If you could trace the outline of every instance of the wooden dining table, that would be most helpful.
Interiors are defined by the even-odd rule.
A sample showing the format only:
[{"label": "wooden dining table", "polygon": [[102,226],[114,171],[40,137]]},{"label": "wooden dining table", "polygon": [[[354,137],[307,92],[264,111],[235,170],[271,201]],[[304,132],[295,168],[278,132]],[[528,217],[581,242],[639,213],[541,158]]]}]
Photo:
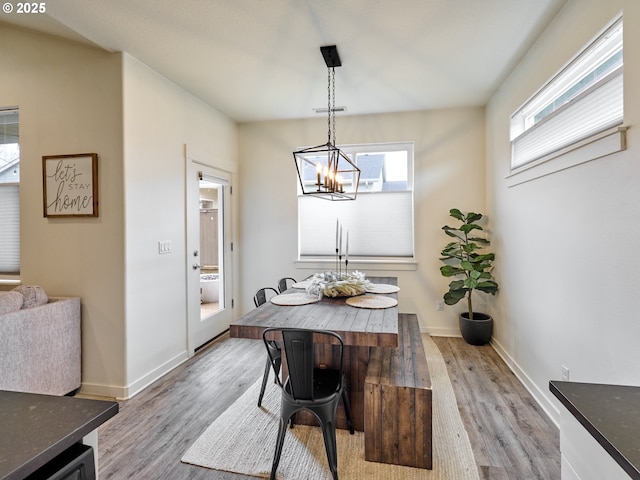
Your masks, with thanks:
[{"label": "wooden dining table", "polygon": [[[272,327],[299,328],[325,330],[329,330],[339,334],[344,343],[343,368],[347,378],[354,428],[359,431],[364,431],[364,384],[371,347],[398,347],[398,305],[387,308],[358,308],[348,305],[344,297],[323,297],[319,302],[295,306],[282,306],[267,302],[248,313],[230,325],[230,337],[235,338],[247,338],[261,340],[263,330]],[[335,357],[329,349],[320,348],[316,352],[316,364],[335,368]],[[369,281],[375,284],[397,285],[397,277],[366,277]],[[338,409],[336,424],[338,428],[347,428],[344,409]],[[315,418],[309,414],[297,416],[296,422],[303,423],[316,424]],[[376,294],[383,295],[397,299],[397,293]],[[285,293],[304,292],[298,289],[290,289]]]}]

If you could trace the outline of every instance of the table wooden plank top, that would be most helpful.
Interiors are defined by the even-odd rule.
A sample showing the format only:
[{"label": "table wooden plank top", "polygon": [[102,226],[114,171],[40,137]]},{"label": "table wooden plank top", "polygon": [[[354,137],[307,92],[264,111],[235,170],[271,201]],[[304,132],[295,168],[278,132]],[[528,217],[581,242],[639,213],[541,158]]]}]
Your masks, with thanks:
[{"label": "table wooden plank top", "polygon": [[[333,298],[323,297],[320,302],[298,306],[280,306],[268,302],[253,310],[230,325],[230,336],[236,338],[262,339],[262,332],[268,327],[287,327],[331,330],[340,335],[346,345],[365,346],[396,347],[398,340],[398,306],[382,309],[356,308],[346,304],[346,298],[342,297]],[[371,283],[397,285],[397,277],[366,277]],[[397,299],[397,293],[383,295]]]}]

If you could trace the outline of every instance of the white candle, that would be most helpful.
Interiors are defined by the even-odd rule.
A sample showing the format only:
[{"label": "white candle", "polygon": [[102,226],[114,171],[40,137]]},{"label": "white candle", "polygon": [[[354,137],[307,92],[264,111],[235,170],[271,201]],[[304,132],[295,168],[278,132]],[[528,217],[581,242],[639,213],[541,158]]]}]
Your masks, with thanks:
[{"label": "white candle", "polygon": [[343,254],[342,253],[342,225],[340,225],[339,245],[339,255]]},{"label": "white candle", "polygon": [[349,261],[348,260],[349,248],[349,232],[347,229],[346,237],[346,241],[345,256],[345,260]]},{"label": "white candle", "polygon": [[337,219],[336,222],[336,251],[337,253],[339,246],[338,248],[339,243],[338,245],[339,226],[338,228],[339,223],[339,219]]}]

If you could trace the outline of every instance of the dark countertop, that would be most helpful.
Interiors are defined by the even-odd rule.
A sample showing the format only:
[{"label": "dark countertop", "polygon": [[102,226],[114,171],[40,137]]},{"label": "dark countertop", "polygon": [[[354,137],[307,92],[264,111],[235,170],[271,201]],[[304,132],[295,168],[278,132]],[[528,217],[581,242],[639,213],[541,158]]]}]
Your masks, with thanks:
[{"label": "dark countertop", "polygon": [[22,479],[70,447],[110,418],[117,414],[119,408],[117,402],[106,401],[5,391],[0,391],[0,480],[15,480]]},{"label": "dark countertop", "polygon": [[640,480],[640,387],[555,381],[550,381],[549,389],[624,470],[633,480]]}]

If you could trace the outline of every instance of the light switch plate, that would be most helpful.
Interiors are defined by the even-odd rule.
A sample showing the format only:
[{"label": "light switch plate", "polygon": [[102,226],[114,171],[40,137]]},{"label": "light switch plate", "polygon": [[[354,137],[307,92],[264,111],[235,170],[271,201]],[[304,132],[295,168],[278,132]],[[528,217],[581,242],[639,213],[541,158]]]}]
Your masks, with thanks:
[{"label": "light switch plate", "polygon": [[158,244],[158,253],[160,254],[164,254],[171,253],[172,249],[172,242],[170,241],[159,241]]}]

